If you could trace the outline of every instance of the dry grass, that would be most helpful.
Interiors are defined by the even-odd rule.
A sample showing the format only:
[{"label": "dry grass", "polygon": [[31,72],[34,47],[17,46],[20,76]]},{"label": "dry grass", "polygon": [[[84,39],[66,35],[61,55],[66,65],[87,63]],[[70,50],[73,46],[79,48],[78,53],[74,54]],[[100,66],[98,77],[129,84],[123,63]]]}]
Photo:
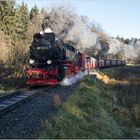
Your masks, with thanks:
[{"label": "dry grass", "polygon": [[[135,137],[135,129],[140,127],[140,93],[140,74],[139,70],[137,66],[131,66],[133,65],[119,68],[114,68],[106,69],[96,72],[97,77],[99,81],[102,81],[103,91],[104,91],[106,96],[107,96],[107,104],[109,111],[113,112],[117,118],[118,119],[122,121],[125,125],[129,137]],[[136,133],[136,136],[137,138],[140,133],[137,135]]]},{"label": "dry grass", "polygon": [[52,99],[52,105],[54,108],[58,108],[61,104],[62,103],[59,95],[57,94],[53,96]]},{"label": "dry grass", "polygon": [[27,44],[27,42],[23,40],[19,39],[21,40],[15,40],[14,43],[15,43],[13,46],[12,41],[14,40],[9,39],[11,38],[3,34],[5,33],[1,32],[0,32],[1,35],[0,40],[0,45],[1,49],[0,54],[0,59],[1,65],[8,66],[18,66],[22,65],[26,63],[28,59],[29,44]]},{"label": "dry grass", "polygon": [[20,88],[21,88],[25,87],[26,83],[25,82],[26,77],[25,72],[22,68],[17,69],[16,67],[1,67],[0,70],[0,95],[1,93],[3,94],[7,92],[12,90],[14,91]]},{"label": "dry grass", "polygon": [[40,126],[43,131],[45,129],[48,128],[49,124],[48,120],[42,120],[41,118],[41,125]]},{"label": "dry grass", "polygon": [[111,78],[107,75],[102,72],[94,72],[95,75],[96,73],[97,79],[98,79],[102,81],[106,84],[117,84],[128,85],[129,83],[129,81],[127,80],[118,80],[114,78]]},{"label": "dry grass", "polygon": [[134,104],[132,108],[130,109],[132,109],[133,119],[137,121],[140,121],[140,104]]},{"label": "dry grass", "polygon": [[[137,66],[135,69],[135,66],[126,66],[128,67],[121,68],[117,68],[113,70],[111,70],[113,74],[114,79],[110,78],[112,75],[109,70],[102,71],[102,73],[97,77],[100,79],[105,83],[107,83],[110,88],[106,89],[107,93],[110,91],[111,91],[117,100],[117,102],[113,101],[115,100],[111,100],[109,101],[113,103],[111,104],[115,104],[113,108],[113,111],[118,112],[119,115],[125,118],[128,118],[129,120],[130,125],[134,127],[138,125],[140,128],[140,93],[140,74],[137,69]],[[104,75],[108,76],[106,77],[108,78],[104,78]],[[110,98],[111,98],[112,94],[109,94]]]},{"label": "dry grass", "polygon": [[1,30],[0,33],[0,37],[1,35],[0,40],[0,51],[1,49],[0,54],[0,60],[1,64],[4,63],[6,63],[9,59],[10,49],[9,51],[10,46],[9,48],[10,44],[9,43],[9,37],[7,37]]},{"label": "dry grass", "polygon": [[29,57],[29,46],[30,46],[32,41],[33,35],[35,32],[39,32],[41,27],[40,25],[41,23],[40,21],[42,17],[39,14],[34,21],[33,21],[28,24],[27,31],[25,34],[25,38],[23,39],[18,35],[14,37],[13,36],[11,40],[11,37],[6,35],[1,31],[0,32],[0,93],[2,90],[2,92],[6,90],[19,88],[23,86],[25,86],[25,70],[28,65]]},{"label": "dry grass", "polygon": [[25,34],[25,38],[24,39],[20,38],[20,36],[19,34],[15,34],[14,37],[11,37],[4,34],[4,32],[0,31],[0,62],[1,66],[3,64],[5,66],[24,66],[27,62],[28,64],[29,54],[29,47],[31,44],[33,37],[34,33],[39,32],[41,28],[41,24],[42,16],[44,15],[38,15],[33,21],[28,23],[27,30]]}]

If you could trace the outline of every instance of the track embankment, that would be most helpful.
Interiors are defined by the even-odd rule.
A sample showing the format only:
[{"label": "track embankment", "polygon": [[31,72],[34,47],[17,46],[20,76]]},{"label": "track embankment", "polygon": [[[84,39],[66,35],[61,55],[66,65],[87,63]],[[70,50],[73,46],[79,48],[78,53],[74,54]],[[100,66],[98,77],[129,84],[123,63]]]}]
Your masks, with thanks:
[{"label": "track embankment", "polygon": [[98,138],[140,138],[140,104],[139,102],[140,98],[139,94],[140,88],[140,72],[138,71],[138,67],[130,66],[122,67],[104,69],[96,72],[97,76],[97,80],[93,79],[93,75],[87,76],[71,86],[59,86],[53,89],[45,91],[45,89],[39,93],[41,95],[36,98],[0,117],[0,138],[15,138],[13,139],[22,138],[54,138],[52,139],[61,138],[86,138],[84,139],[91,138],[93,139]]},{"label": "track embankment", "polygon": [[56,114],[56,115],[49,120],[44,121],[40,134],[39,138],[76,138],[74,139],[81,138],[93,138],[91,139],[100,138],[140,138],[140,102],[139,104],[140,96],[139,92],[140,90],[140,73],[137,69],[139,67],[131,66],[126,66],[124,67],[120,67],[104,69],[96,72],[97,76],[97,81],[93,80],[93,76],[86,77],[82,80],[77,88],[73,94],[67,99],[65,103],[62,104],[60,110]]}]

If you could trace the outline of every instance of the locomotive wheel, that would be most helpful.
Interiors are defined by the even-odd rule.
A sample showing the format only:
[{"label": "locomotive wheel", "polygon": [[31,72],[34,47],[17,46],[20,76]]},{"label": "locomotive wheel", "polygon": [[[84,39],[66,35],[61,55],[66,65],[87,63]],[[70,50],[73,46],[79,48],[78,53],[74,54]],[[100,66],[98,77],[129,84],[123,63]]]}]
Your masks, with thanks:
[{"label": "locomotive wheel", "polygon": [[66,73],[67,69],[65,67],[61,66],[59,67],[58,68],[58,81],[61,81],[66,77]]}]

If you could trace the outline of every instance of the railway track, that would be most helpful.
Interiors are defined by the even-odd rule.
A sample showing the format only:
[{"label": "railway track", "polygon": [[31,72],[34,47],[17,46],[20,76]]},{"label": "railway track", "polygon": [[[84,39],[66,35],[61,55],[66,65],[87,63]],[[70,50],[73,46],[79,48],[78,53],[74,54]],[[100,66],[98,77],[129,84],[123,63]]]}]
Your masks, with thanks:
[{"label": "railway track", "polygon": [[14,108],[15,108],[24,103],[30,99],[31,99],[36,96],[40,94],[39,93],[45,92],[46,91],[50,89],[50,87],[42,88],[33,89],[32,87],[27,89],[22,90],[12,93],[2,96],[0,96],[0,115],[5,113],[9,111]]}]

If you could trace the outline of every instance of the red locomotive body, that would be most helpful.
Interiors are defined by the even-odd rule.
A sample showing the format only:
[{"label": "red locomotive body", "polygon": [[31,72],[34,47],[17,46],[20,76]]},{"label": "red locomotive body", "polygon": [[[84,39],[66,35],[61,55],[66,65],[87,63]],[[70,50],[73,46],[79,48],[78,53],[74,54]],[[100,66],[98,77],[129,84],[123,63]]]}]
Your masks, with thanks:
[{"label": "red locomotive body", "polygon": [[35,69],[31,68],[27,70],[28,78],[27,82],[26,83],[30,85],[55,85],[62,81],[64,78],[73,76],[74,75],[78,73],[80,69],[78,65],[76,65],[74,66],[72,61],[61,61],[58,66],[57,66],[53,69],[46,70],[44,69]]},{"label": "red locomotive body", "polygon": [[38,33],[34,35],[32,46],[30,48],[30,67],[27,71],[28,78],[26,83],[30,85],[53,85],[57,84],[67,77],[70,77],[76,74],[81,70],[85,70],[85,68],[83,68],[84,64],[83,59],[85,59],[85,55],[79,52],[73,47],[69,45],[55,39],[55,37],[54,33],[50,32],[48,33],[40,34]]},{"label": "red locomotive body", "polygon": [[54,85],[58,83],[58,82],[57,78],[56,78],[58,74],[58,70],[57,69],[47,70],[48,71],[41,69],[43,70],[39,69],[40,70],[34,69],[29,69],[27,70],[28,78],[28,79],[26,83],[32,85]]}]

